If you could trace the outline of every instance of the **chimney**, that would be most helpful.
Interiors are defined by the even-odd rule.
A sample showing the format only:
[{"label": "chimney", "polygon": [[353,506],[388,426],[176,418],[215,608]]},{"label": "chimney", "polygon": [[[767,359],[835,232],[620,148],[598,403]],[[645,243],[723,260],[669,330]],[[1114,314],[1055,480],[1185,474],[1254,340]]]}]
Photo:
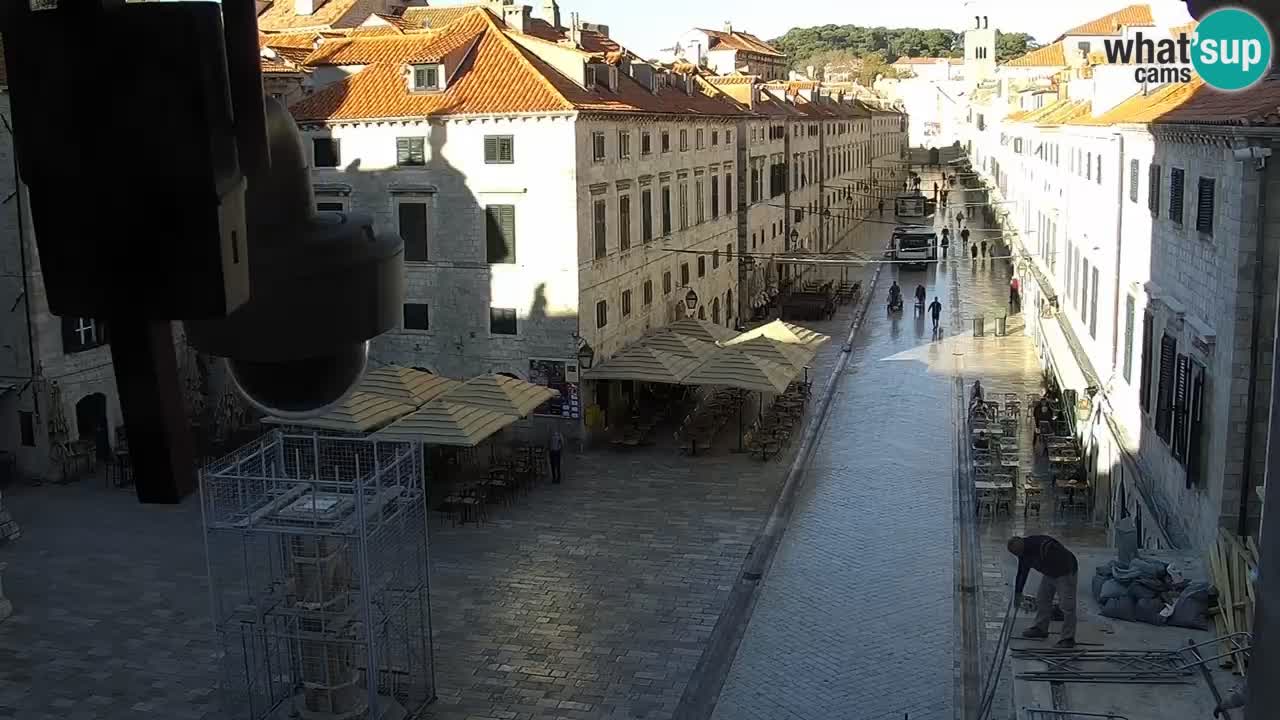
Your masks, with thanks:
[{"label": "chimney", "polygon": [[609,37],[609,26],[597,23],[586,22],[582,22],[580,27],[584,30],[596,33],[604,37]]},{"label": "chimney", "polygon": [[570,24],[567,35],[570,42],[576,47],[581,47],[582,43],[582,29],[579,19],[579,15],[576,11],[570,14]]},{"label": "chimney", "polygon": [[544,0],[542,8],[543,19],[554,28],[560,28],[560,10],[556,0]]},{"label": "chimney", "polygon": [[509,29],[522,34],[527,33],[529,26],[530,13],[531,7],[521,4],[507,4],[502,7],[502,19]]},{"label": "chimney", "polygon": [[294,0],[295,9],[295,13],[300,16],[308,16],[313,14],[323,4],[323,0]]},{"label": "chimney", "polygon": [[732,22],[730,21],[725,21],[724,26],[724,32],[731,34],[734,32]]}]

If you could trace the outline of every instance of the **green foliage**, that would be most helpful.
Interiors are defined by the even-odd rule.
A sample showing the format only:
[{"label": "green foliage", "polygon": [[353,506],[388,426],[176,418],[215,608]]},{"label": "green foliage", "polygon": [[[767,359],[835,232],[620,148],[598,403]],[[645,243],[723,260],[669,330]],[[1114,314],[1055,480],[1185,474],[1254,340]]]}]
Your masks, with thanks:
[{"label": "green foliage", "polygon": [[[963,33],[941,28],[893,28],[830,24],[821,26],[792,29],[769,43],[792,58],[792,67],[802,69],[809,65],[820,67],[833,59],[864,58],[876,52],[889,64],[901,56],[914,57],[963,57]],[[1037,46],[1031,36],[1025,33],[999,33],[997,41],[997,58],[1002,61],[1018,56]]]}]

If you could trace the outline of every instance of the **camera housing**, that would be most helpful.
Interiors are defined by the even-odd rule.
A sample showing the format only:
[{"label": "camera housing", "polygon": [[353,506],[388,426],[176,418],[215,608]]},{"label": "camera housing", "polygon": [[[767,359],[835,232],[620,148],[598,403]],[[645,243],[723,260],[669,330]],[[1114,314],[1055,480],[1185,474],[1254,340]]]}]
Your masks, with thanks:
[{"label": "camera housing", "polygon": [[259,410],[284,419],[321,414],[342,400],[361,379],[367,364],[369,340],[398,325],[404,296],[403,243],[396,233],[375,233],[371,216],[357,213],[317,212],[300,133],[285,107],[273,99],[266,99],[266,121],[270,166],[263,177],[252,177],[246,199],[250,300],[226,317],[186,321],[187,336],[196,349],[227,359],[230,374],[242,394]]}]

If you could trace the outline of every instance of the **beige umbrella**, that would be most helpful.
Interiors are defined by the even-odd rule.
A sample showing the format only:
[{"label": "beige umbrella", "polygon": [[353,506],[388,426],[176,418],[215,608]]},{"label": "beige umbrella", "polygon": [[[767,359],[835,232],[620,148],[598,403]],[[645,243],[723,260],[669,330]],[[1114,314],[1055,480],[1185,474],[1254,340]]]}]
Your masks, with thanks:
[{"label": "beige umbrella", "polygon": [[778,364],[791,366],[797,368],[805,368],[812,360],[817,351],[813,346],[789,344],[763,336],[728,345],[726,347],[740,350],[747,353]]},{"label": "beige umbrella", "polygon": [[517,421],[518,417],[481,408],[437,399],[399,420],[375,435],[375,437],[387,439],[407,439],[431,445],[466,447],[474,447],[497,432]]},{"label": "beige umbrella", "polygon": [[628,349],[608,359],[598,366],[582,373],[584,378],[595,380],[617,380],[671,384],[680,384],[684,378],[701,364],[701,359],[687,357],[642,344]]},{"label": "beige umbrella", "polygon": [[688,318],[668,325],[665,330],[676,334],[688,336],[706,343],[716,343],[730,340],[736,336],[735,332],[717,324],[702,320]]},{"label": "beige umbrella", "polygon": [[539,385],[532,384],[515,378],[497,374],[475,377],[442,394],[439,399],[451,403],[467,405],[501,414],[525,417],[547,401],[559,395],[558,391]]},{"label": "beige umbrella", "polygon": [[664,329],[641,340],[638,344],[661,352],[684,358],[696,360],[705,360],[718,351],[719,347],[715,342],[673,332]]},{"label": "beige umbrella", "polygon": [[684,384],[693,385],[730,387],[765,393],[783,393],[800,370],[793,366],[771,362],[740,348],[724,347],[684,379]]},{"label": "beige umbrella", "polygon": [[394,365],[368,370],[356,390],[389,398],[399,402],[419,407],[448,391],[462,385],[460,381],[426,372]]},{"label": "beige umbrella", "polygon": [[352,393],[344,400],[326,414],[315,417],[301,419],[272,417],[265,418],[262,422],[280,425],[361,434],[374,431],[414,411],[414,406],[375,394],[357,391]]},{"label": "beige umbrella", "polygon": [[830,340],[830,336],[799,326],[779,320],[771,322],[743,333],[725,343],[730,346],[760,337],[764,337],[787,344],[816,347]]}]

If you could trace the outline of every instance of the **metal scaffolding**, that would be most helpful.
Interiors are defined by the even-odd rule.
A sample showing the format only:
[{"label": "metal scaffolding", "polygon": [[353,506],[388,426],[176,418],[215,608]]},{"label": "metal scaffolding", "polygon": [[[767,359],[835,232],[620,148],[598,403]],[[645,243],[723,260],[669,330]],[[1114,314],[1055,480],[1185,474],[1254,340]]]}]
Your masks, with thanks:
[{"label": "metal scaffolding", "polygon": [[228,717],[318,720],[397,720],[413,716],[435,697],[430,622],[426,509],[421,444],[408,442],[376,442],[370,439],[292,434],[275,431],[211,464],[201,475],[201,493],[214,625],[224,657]]}]

